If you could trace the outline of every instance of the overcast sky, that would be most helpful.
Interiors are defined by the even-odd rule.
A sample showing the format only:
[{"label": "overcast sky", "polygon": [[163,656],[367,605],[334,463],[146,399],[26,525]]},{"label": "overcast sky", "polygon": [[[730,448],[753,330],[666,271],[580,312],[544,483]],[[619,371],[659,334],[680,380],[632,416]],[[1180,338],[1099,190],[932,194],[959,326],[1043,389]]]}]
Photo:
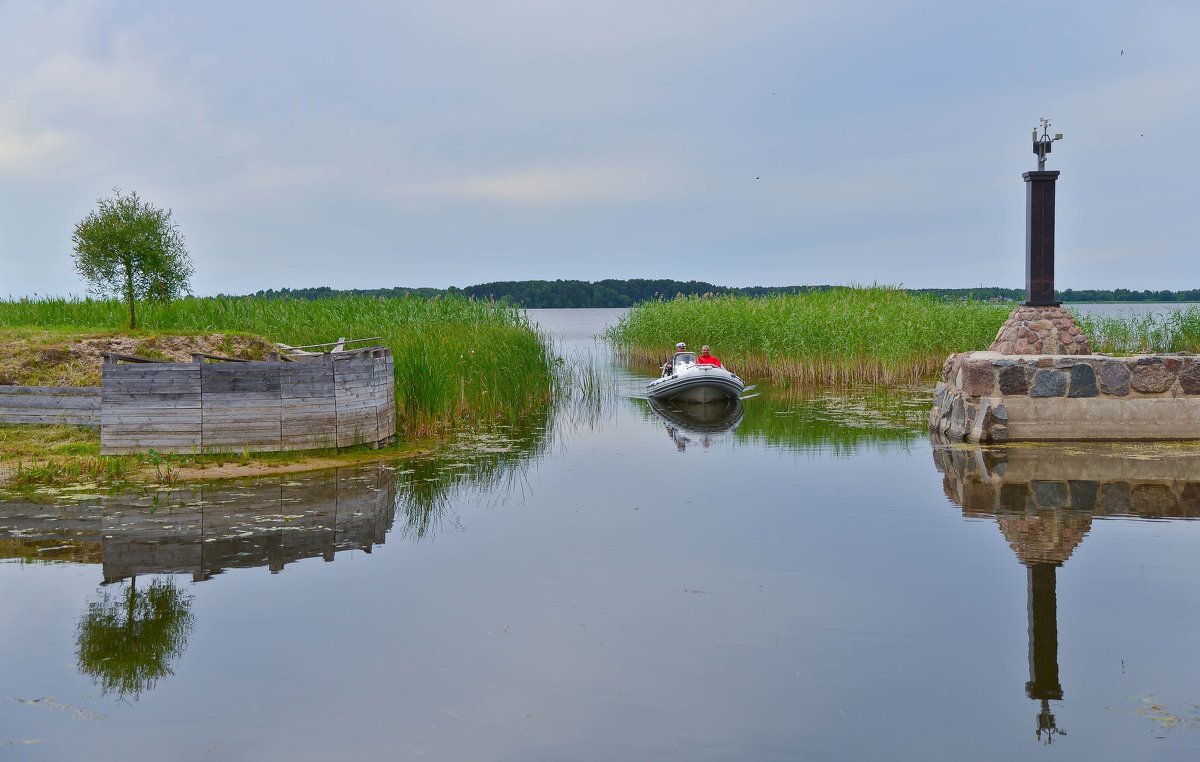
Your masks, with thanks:
[{"label": "overcast sky", "polygon": [[1035,167],[1029,133],[1042,115],[1064,134],[1047,167],[1059,170],[1058,287],[1200,288],[1200,193],[1200,4],[1193,2],[713,2],[596,1],[254,3],[0,2],[0,295],[83,293],[71,265],[71,227],[116,186],[173,210],[196,264],[195,293],[243,293],[270,287],[462,286],[491,280],[662,277],[730,285],[877,282],[917,287],[1024,286],[1024,171]]}]

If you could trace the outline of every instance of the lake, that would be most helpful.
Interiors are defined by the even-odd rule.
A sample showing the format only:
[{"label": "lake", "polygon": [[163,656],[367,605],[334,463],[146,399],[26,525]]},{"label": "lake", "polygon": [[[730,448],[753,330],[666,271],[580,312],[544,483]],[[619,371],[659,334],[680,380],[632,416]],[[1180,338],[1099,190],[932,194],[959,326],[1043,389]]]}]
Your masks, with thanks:
[{"label": "lake", "polygon": [[0,500],[0,594],[8,613],[0,622],[5,668],[0,716],[0,753],[10,759],[226,760],[333,759],[544,760],[1183,759],[1200,754],[1200,692],[1193,639],[1200,617],[1200,451],[1190,445],[1050,445],[974,448],[933,444],[922,429],[929,392],[765,394],[700,419],[638,399],[649,376],[614,365],[596,335],[620,310],[530,311],[568,357],[599,358],[608,392],[514,428],[457,439],[446,454],[323,472],[97,497],[85,488]]}]

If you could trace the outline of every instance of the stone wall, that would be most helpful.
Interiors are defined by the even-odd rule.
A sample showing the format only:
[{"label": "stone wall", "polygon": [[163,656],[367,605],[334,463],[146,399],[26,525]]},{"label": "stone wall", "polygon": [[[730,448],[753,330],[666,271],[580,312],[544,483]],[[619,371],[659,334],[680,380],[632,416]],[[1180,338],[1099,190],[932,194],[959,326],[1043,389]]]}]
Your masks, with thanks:
[{"label": "stone wall", "polygon": [[1010,355],[1051,354],[1091,355],[1090,343],[1069,311],[1060,306],[1036,306],[1020,305],[1012,311],[988,350]]},{"label": "stone wall", "polygon": [[1150,355],[1116,358],[1103,355],[1016,355],[987,351],[951,355],[945,363],[941,381],[936,385],[929,429],[954,441],[997,442],[1020,439],[1200,439],[1200,357],[1185,355]]}]

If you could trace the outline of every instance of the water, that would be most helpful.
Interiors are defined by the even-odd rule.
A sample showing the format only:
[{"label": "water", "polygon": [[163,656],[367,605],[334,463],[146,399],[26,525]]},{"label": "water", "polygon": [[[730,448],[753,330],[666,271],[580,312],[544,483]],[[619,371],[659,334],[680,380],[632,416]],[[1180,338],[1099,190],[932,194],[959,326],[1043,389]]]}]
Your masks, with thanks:
[{"label": "water", "polygon": [[1177,311],[1199,306],[1195,303],[1177,302],[1173,303],[1070,303],[1065,305],[1085,316],[1095,315],[1106,317],[1126,317],[1150,314],[1162,317]]},{"label": "water", "polygon": [[[935,447],[919,430],[922,402],[909,396],[837,395],[749,399],[726,419],[697,424],[629,397],[646,377],[614,367],[617,395],[602,406],[459,443],[449,456],[104,499],[57,494],[0,503],[1,646],[6,655],[0,721],[0,756],[16,759],[443,759],[447,760],[774,759],[1182,759],[1200,751],[1200,693],[1192,646],[1200,612],[1200,450],[1187,446],[1036,446],[982,449]],[[563,350],[605,352],[589,339],[619,312],[535,312],[542,327],[563,334]]]}]

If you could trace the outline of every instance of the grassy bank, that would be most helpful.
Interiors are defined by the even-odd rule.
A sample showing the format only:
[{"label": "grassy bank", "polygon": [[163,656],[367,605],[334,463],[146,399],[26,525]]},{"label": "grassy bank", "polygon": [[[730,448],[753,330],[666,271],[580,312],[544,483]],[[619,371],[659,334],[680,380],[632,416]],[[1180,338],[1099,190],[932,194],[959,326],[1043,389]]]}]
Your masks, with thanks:
[{"label": "grassy bank", "polygon": [[1109,354],[1129,354],[1167,352],[1200,352],[1200,309],[1194,306],[1162,314],[1130,314],[1115,316],[1076,316],[1081,329],[1091,339],[1093,351]]},{"label": "grassy bank", "polygon": [[[146,303],[138,306],[142,329],[131,334],[132,338],[158,334],[230,333],[255,335],[294,345],[324,343],[341,337],[356,338],[379,336],[395,355],[398,426],[408,436],[436,434],[455,428],[518,420],[543,409],[553,391],[556,370],[548,348],[519,311],[506,305],[458,298],[441,299],[349,297],[308,302],[284,300],[215,297],[186,299],[167,304]],[[128,312],[122,302],[107,300],[24,299],[0,303],[0,329],[124,333]]]},{"label": "grassy bank", "polygon": [[913,295],[891,287],[839,288],[825,292],[756,298],[742,297],[689,297],[646,303],[633,308],[605,335],[626,362],[647,369],[657,368],[678,340],[696,349],[706,343],[729,366],[745,378],[770,380],[778,384],[832,384],[863,383],[888,385],[919,382],[937,373],[949,353],[988,347],[1007,316],[1010,306],[975,302],[943,302],[931,296]]},{"label": "grassy bank", "polygon": [[0,495],[29,493],[53,495],[83,486],[88,492],[143,485],[162,487],[189,481],[258,476],[334,467],[423,454],[435,449],[438,443],[430,438],[411,440],[376,449],[363,445],[349,448],[287,452],[235,452],[204,454],[186,453],[167,455],[154,452],[123,455],[101,455],[99,430],[87,427],[47,425],[0,425]]}]

